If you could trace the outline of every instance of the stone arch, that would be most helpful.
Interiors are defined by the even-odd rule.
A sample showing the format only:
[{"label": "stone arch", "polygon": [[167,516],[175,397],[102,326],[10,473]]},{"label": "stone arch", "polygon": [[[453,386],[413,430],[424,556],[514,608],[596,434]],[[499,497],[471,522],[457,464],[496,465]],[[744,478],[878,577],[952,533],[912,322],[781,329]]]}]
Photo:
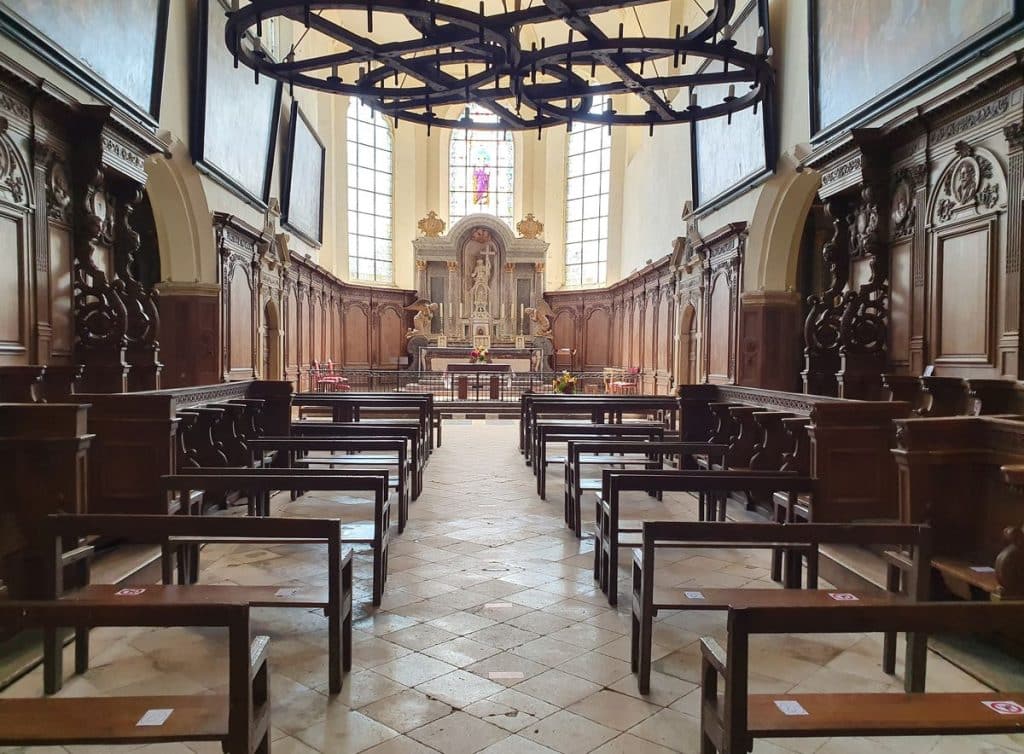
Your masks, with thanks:
[{"label": "stone arch", "polygon": [[147,190],[152,208],[158,242],[162,283],[217,285],[217,254],[211,215],[200,173],[194,166],[186,145],[175,137],[167,136],[169,156],[153,155],[146,160]]},{"label": "stone arch", "polygon": [[799,170],[797,160],[788,153],[780,157],[776,175],[765,184],[759,195],[750,225],[745,257],[745,290],[778,291],[793,290],[796,285],[801,240],[807,217],[820,185],[820,173],[810,170]]}]

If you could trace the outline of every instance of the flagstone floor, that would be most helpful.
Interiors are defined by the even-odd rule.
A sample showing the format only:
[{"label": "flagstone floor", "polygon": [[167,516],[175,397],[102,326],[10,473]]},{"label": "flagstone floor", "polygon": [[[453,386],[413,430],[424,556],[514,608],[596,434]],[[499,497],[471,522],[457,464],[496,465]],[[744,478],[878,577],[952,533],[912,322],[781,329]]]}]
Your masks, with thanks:
[{"label": "flagstone floor", "polygon": [[[424,493],[412,506],[408,530],[392,542],[389,584],[380,610],[369,608],[370,557],[358,552],[354,665],[340,696],[328,696],[325,656],[326,620],[312,610],[257,610],[254,630],[271,636],[272,716],[277,754],[339,753],[442,754],[653,754],[698,752],[698,639],[702,634],[723,638],[724,616],[711,613],[664,613],[656,623],[652,693],[641,699],[629,668],[628,603],[612,611],[592,581],[590,541],[577,542],[562,524],[560,471],[551,466],[547,503],[536,498],[533,478],[517,453],[515,422],[481,420],[446,424],[444,442],[427,467]],[[216,632],[179,629],[94,630],[91,671],[66,683],[64,696],[201,693],[223,688],[226,681],[225,639]],[[781,637],[757,645],[752,653],[752,689],[765,692],[898,690],[902,680],[881,674],[879,636],[846,635]],[[294,585],[326,582],[320,547],[210,546],[203,552],[203,582]],[[757,743],[757,753],[878,754],[964,754],[1024,751],[1024,734],[975,738],[812,739]],[[659,555],[658,581],[667,587],[769,586],[766,555],[738,551],[666,551]],[[281,495],[274,505],[283,514],[351,517],[354,506],[340,506],[328,496],[310,494],[291,504]],[[929,659],[929,690],[973,690],[985,688],[934,654]],[[631,503],[663,518],[695,519],[695,501],[687,496],[668,496],[663,504],[640,498]],[[147,752],[220,752],[219,745],[171,744],[142,747]],[[42,675],[37,670],[6,691],[4,695],[39,695]],[[78,746],[69,752],[110,751],[113,747]]]}]

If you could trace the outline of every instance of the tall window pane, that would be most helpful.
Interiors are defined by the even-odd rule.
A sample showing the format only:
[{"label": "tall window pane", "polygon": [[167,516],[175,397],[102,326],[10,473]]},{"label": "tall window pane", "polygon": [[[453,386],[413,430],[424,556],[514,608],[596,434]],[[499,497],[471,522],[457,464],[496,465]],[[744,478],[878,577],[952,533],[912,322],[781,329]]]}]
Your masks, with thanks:
[{"label": "tall window pane", "polygon": [[[606,283],[608,220],[608,196],[610,180],[611,137],[606,126],[576,122],[567,138],[566,235],[566,286],[600,285]],[[595,98],[591,112],[603,111],[605,107],[605,98]]]},{"label": "tall window pane", "polygon": [[[503,131],[473,129],[454,129],[451,137],[449,159],[449,220],[452,225],[468,214],[481,213],[494,215],[511,225],[513,220],[514,173],[514,145],[510,135]],[[496,116],[478,105],[470,105],[470,117],[477,122],[497,122]]]},{"label": "tall window pane", "polygon": [[393,282],[392,217],[392,137],[386,122],[380,114],[353,98],[350,102],[347,115],[348,221],[348,239],[350,274],[351,279],[381,282]]}]

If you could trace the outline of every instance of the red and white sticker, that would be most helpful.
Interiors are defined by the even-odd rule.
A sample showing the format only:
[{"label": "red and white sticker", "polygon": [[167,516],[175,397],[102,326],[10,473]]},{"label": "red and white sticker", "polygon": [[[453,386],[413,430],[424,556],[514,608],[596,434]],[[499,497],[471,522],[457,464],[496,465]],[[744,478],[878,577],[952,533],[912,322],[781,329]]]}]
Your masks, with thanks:
[{"label": "red and white sticker", "polygon": [[687,599],[700,600],[706,599],[704,595],[701,591],[684,591],[684,595]]},{"label": "red and white sticker", "polygon": [[144,588],[124,588],[115,592],[115,596],[129,597],[132,596],[138,596],[144,593],[147,590]]},{"label": "red and white sticker", "polygon": [[835,601],[859,601],[859,597],[857,595],[850,593],[829,593],[828,596]]},{"label": "red and white sticker", "polygon": [[982,704],[1000,715],[1019,716],[1024,716],[1024,706],[1014,701],[1004,700],[1006,701],[982,701]]}]

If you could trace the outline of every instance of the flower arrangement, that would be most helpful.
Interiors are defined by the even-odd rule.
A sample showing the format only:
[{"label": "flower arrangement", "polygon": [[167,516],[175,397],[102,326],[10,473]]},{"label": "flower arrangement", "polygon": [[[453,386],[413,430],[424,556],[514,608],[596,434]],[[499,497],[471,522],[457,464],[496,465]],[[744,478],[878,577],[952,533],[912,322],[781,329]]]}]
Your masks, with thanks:
[{"label": "flower arrangement", "polygon": [[484,347],[473,348],[470,354],[470,363],[492,363],[492,358],[488,348]]},{"label": "flower arrangement", "polygon": [[567,371],[563,371],[563,373],[555,378],[552,383],[552,388],[555,393],[564,394],[570,394],[575,392],[577,383],[577,379]]}]

